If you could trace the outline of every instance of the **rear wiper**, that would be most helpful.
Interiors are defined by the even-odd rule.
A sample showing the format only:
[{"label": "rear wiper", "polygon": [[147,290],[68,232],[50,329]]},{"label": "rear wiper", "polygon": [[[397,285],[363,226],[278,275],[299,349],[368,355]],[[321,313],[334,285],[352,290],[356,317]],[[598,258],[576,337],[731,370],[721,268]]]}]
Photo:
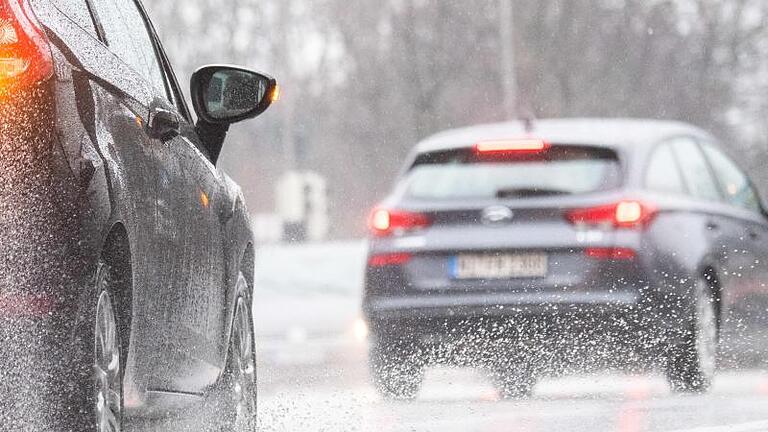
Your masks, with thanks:
[{"label": "rear wiper", "polygon": [[569,195],[572,193],[564,190],[541,188],[508,188],[506,189],[501,189],[496,192],[496,197],[501,199],[508,198],[522,198],[536,196],[546,196]]}]

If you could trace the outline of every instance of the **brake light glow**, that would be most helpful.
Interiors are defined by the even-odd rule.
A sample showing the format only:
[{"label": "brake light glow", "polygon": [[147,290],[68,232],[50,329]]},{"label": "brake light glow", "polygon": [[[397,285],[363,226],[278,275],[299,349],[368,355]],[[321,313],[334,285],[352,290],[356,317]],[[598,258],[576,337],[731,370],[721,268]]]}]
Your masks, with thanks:
[{"label": "brake light glow", "polygon": [[637,254],[635,250],[628,248],[608,248],[596,247],[594,248],[588,248],[584,250],[585,255],[591,258],[599,260],[628,261],[634,260],[636,258]]},{"label": "brake light glow", "polygon": [[0,296],[0,315],[4,316],[17,318],[22,317],[35,317],[42,318],[52,313],[56,306],[55,300],[50,296],[43,294],[5,294]]},{"label": "brake light glow", "polygon": [[27,0],[0,0],[0,91],[5,92],[17,86],[27,86],[35,84],[49,78],[53,75],[53,62],[50,48],[42,28],[35,17]]},{"label": "brake light glow", "polygon": [[641,203],[634,201],[628,201],[626,202],[621,202],[617,205],[615,219],[618,224],[635,224],[639,222],[643,219],[644,210]]},{"label": "brake light glow", "polygon": [[431,225],[431,219],[426,215],[419,213],[395,210],[379,209],[375,209],[372,213],[369,220],[369,227],[372,234],[379,237],[384,237],[395,234],[399,234],[411,231],[425,228]]},{"label": "brake light glow", "polygon": [[372,255],[369,259],[367,264],[371,267],[381,267],[402,265],[407,263],[412,259],[412,255],[408,253],[393,253],[389,254]]},{"label": "brake light glow", "polygon": [[475,145],[475,151],[479,154],[517,153],[540,153],[549,149],[550,144],[541,139],[528,138],[530,139],[497,140],[491,141],[484,141],[480,142]]},{"label": "brake light glow", "polygon": [[589,226],[593,225],[617,228],[624,228],[628,229],[645,227],[650,223],[657,212],[656,208],[649,204],[637,201],[622,201],[616,204],[582,209],[577,209],[567,212],[566,217],[571,223],[578,225],[585,225]]}]

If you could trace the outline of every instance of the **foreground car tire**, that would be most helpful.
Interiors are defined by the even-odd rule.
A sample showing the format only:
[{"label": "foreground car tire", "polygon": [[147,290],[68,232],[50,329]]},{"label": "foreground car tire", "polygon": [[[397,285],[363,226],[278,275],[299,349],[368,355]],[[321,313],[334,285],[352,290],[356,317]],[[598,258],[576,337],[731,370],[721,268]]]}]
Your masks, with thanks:
[{"label": "foreground car tire", "polygon": [[688,328],[685,333],[683,343],[673,349],[669,358],[666,371],[668,380],[673,391],[681,393],[699,393],[706,392],[711,386],[715,374],[718,339],[718,328],[717,309],[707,282],[701,281],[696,286],[695,302]]},{"label": "foreground car tire", "polygon": [[228,364],[222,379],[220,403],[223,416],[219,432],[255,432],[257,428],[257,391],[255,345],[253,323],[251,310],[248,294],[248,284],[241,272],[239,276],[237,289],[239,293],[236,303],[228,359]]},{"label": "foreground car tire", "polygon": [[370,352],[370,371],[375,387],[381,396],[388,399],[410,400],[416,397],[421,387],[423,381],[424,369],[422,362],[419,356],[419,349],[412,343],[384,337],[378,337],[372,342]]},{"label": "foreground car tire", "polygon": [[72,368],[72,374],[75,402],[73,406],[75,410],[66,422],[77,426],[78,430],[86,432],[120,432],[123,428],[123,394],[122,381],[125,361],[120,338],[119,318],[114,301],[114,273],[112,267],[103,262],[98,265],[93,287],[89,295],[91,299],[80,318],[81,320],[77,328],[77,342],[73,349],[75,363]]}]

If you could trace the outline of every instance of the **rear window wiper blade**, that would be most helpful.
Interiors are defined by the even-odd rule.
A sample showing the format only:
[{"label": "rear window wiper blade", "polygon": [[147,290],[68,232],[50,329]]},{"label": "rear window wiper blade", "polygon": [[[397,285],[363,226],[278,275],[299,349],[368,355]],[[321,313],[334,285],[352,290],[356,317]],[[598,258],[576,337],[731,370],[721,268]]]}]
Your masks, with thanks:
[{"label": "rear window wiper blade", "polygon": [[521,198],[537,196],[546,196],[569,195],[573,193],[564,190],[543,188],[533,188],[529,187],[527,188],[511,188],[501,189],[496,192],[496,198]]}]

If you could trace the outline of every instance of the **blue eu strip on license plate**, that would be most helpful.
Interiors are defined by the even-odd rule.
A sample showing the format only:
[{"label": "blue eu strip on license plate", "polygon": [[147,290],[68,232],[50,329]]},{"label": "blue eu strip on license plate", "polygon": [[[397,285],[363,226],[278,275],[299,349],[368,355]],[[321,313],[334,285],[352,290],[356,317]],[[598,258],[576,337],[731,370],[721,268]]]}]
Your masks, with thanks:
[{"label": "blue eu strip on license plate", "polygon": [[458,266],[458,256],[450,256],[448,262],[449,276],[454,279],[458,278],[459,273]]}]

